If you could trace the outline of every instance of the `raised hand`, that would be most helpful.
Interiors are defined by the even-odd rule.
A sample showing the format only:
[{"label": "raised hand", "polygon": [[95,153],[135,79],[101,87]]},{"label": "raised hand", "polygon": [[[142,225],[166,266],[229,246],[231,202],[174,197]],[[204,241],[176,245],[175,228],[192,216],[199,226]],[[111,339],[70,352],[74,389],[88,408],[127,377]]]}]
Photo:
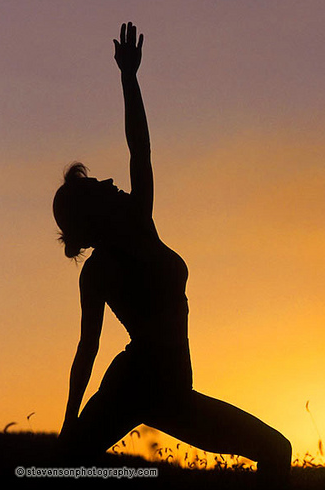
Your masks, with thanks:
[{"label": "raised hand", "polygon": [[120,34],[120,43],[114,38],[115,50],[115,59],[119,68],[123,74],[130,75],[135,75],[141,63],[143,39],[143,34],[140,34],[139,39],[137,45],[137,39],[136,26],[129,22],[126,27],[126,23],[122,24]]}]

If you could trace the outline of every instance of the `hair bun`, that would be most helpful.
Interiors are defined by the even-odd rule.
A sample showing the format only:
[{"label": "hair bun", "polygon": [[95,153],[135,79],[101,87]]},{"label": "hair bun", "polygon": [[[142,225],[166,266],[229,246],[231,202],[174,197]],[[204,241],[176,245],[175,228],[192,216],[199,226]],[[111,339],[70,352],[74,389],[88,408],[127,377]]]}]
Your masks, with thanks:
[{"label": "hair bun", "polygon": [[87,178],[89,169],[83,164],[79,162],[74,162],[74,163],[70,165],[64,174],[64,180],[66,184],[73,184],[77,182],[80,178]]}]

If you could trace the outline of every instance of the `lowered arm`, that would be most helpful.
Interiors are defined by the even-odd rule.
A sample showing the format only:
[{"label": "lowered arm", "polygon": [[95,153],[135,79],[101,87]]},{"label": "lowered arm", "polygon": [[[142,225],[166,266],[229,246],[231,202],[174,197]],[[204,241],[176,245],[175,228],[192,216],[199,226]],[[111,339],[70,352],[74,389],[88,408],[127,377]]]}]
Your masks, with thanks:
[{"label": "lowered arm", "polygon": [[99,347],[99,340],[102,327],[105,303],[97,293],[90,275],[83,270],[80,279],[80,291],[82,315],[81,322],[81,332],[80,339],[70,373],[69,393],[64,422],[60,436],[61,438],[69,438],[73,432],[80,408],[83,397],[90,378],[93,366]]}]

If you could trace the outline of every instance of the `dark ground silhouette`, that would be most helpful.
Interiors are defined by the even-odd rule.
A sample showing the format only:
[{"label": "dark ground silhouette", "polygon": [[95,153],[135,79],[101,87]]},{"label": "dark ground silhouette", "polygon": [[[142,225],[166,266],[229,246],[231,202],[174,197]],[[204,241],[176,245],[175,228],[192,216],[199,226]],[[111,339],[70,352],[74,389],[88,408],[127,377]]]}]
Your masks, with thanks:
[{"label": "dark ground silhouette", "polygon": [[[25,488],[39,486],[40,488],[49,487],[57,488],[59,484],[65,483],[73,487],[84,482],[92,487],[103,486],[107,488],[119,488],[123,485],[128,488],[148,488],[161,489],[172,488],[194,490],[208,489],[231,490],[256,490],[256,478],[252,472],[231,469],[226,470],[183,469],[169,463],[149,462],[140,457],[122,456],[111,454],[102,455],[97,461],[88,462],[84,461],[70,460],[57,453],[57,434],[43,433],[9,433],[0,433],[0,480],[2,484],[22,483]],[[159,478],[139,478],[131,480],[127,478],[110,478],[106,479],[96,478],[80,478],[76,480],[72,478],[19,478],[15,476],[15,468],[22,466],[26,468],[64,468],[79,467],[83,465],[91,468],[95,466],[99,468],[158,468]],[[314,467],[308,464],[304,467],[296,467],[292,468],[289,490],[323,490],[325,486],[325,467]],[[277,490],[276,486],[269,489]],[[257,490],[264,490],[264,487]]]}]

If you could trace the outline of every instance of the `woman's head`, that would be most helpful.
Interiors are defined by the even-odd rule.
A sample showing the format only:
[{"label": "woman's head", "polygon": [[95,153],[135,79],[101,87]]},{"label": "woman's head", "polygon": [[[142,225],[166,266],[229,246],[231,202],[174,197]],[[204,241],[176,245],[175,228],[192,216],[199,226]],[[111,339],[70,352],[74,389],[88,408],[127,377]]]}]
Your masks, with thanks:
[{"label": "woman's head", "polygon": [[53,211],[55,219],[61,231],[60,240],[65,244],[65,255],[70,258],[74,258],[78,256],[83,249],[96,245],[98,229],[96,225],[105,215],[106,221],[109,214],[117,211],[117,201],[116,196],[120,194],[116,186],[112,185],[114,180],[110,179],[100,182],[97,179],[88,177],[88,169],[81,163],[77,162],[70,166],[64,175],[64,183],[58,190],[54,198],[53,205]]},{"label": "woman's head", "polygon": [[60,240],[65,244],[65,255],[70,258],[74,258],[80,254],[81,250],[91,246],[87,243],[86,236],[84,210],[85,191],[83,187],[84,182],[88,179],[88,169],[81,163],[73,163],[64,174],[64,184],[57,190],[53,203],[53,211],[55,219],[61,231]]}]

